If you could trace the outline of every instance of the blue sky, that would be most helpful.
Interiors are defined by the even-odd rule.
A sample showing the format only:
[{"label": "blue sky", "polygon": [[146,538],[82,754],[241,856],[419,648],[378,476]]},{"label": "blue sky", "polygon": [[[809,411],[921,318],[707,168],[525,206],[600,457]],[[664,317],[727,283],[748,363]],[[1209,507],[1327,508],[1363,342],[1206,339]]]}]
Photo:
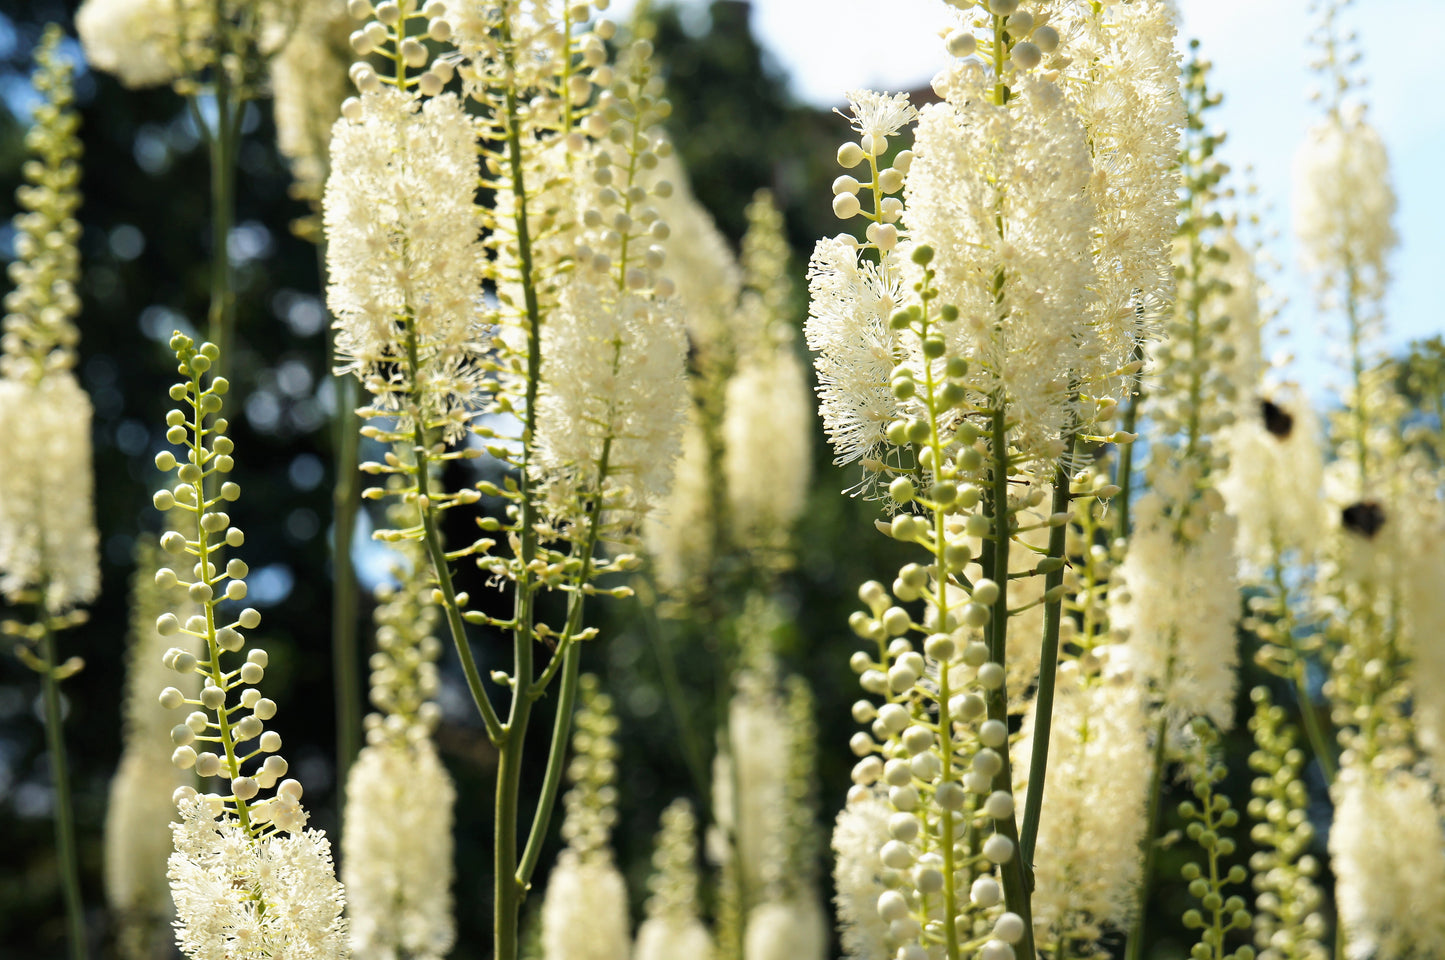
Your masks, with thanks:
[{"label": "blue sky", "polygon": [[[1215,65],[1214,84],[1227,98],[1213,116],[1231,137],[1222,153],[1237,170],[1251,165],[1279,237],[1272,250],[1284,269],[1276,285],[1290,300],[1281,319],[1295,333],[1277,345],[1296,356],[1291,375],[1317,395],[1326,394],[1336,379],[1328,342],[1313,309],[1308,286],[1299,275],[1289,231],[1290,169],[1296,148],[1316,114],[1305,93],[1312,81],[1306,37],[1312,27],[1305,0],[1177,0],[1183,16],[1182,37],[1198,37]],[[1400,210],[1396,223],[1402,242],[1392,262],[1394,278],[1387,307],[1386,348],[1445,329],[1436,286],[1445,264],[1439,237],[1445,217],[1445,99],[1421,81],[1445,30],[1445,3],[1440,0],[1365,0],[1369,22],[1358,7],[1345,17],[1361,34],[1372,116],[1390,149]],[[945,57],[937,37],[950,15],[942,0],[754,0],[754,25],[765,45],[790,74],[795,95],[815,105],[835,106],[849,88],[906,89],[923,84]],[[615,15],[625,15],[633,0],[614,0]]]}]

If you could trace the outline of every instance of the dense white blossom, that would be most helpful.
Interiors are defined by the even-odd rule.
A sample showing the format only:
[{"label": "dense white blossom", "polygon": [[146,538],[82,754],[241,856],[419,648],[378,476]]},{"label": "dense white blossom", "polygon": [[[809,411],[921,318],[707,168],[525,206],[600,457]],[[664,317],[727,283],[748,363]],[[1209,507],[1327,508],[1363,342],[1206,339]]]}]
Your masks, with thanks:
[{"label": "dense white blossom", "polygon": [[787,899],[762,903],[749,911],[744,936],[744,960],[823,960],[827,956],[828,938],[828,920],[821,903],[814,895],[796,899]]},{"label": "dense white blossom", "polygon": [[397,90],[364,93],[351,117],[338,120],[332,133],[331,168],[324,199],[329,277],[328,305],[336,320],[336,350],[345,371],[358,374],[381,408],[421,417],[457,436],[479,386],[481,267],[480,218],[474,201],[478,172],[473,125],[457,97],[447,94],[420,103]]},{"label": "dense white blossom", "polygon": [[1346,766],[1330,791],[1336,808],[1328,842],[1336,885],[1336,898],[1349,960],[1395,960],[1433,951],[1445,935],[1445,833],[1441,829],[1440,811],[1431,781],[1400,769],[1385,773]]},{"label": "dense white blossom", "polygon": [[[1053,709],[1053,724],[1035,860],[1036,889],[1033,898],[1035,923],[1046,923],[1053,939],[1103,924],[1124,928],[1135,910],[1142,863],[1141,842],[1147,827],[1145,810],[1152,768],[1148,718],[1140,688],[1127,673],[1105,666],[1103,676],[1084,678],[1076,661],[1061,664]],[[1024,802],[1029,757],[1032,749],[1035,717],[1031,704],[1020,738],[1013,747],[1020,805]]]},{"label": "dense white blossom", "polygon": [[1382,296],[1388,277],[1386,260],[1399,240],[1392,223],[1397,201],[1390,181],[1388,156],[1381,136],[1361,111],[1333,113],[1310,129],[1296,156],[1292,180],[1294,185],[1292,213],[1303,265],[1308,272],[1317,273],[1321,289],[1338,297],[1376,299]]},{"label": "dense white blossom", "polygon": [[786,343],[769,352],[760,351],[745,359],[726,387],[723,433],[725,453],[723,465],[732,520],[745,540],[763,546],[778,546],[805,507],[811,476],[811,398],[804,367]]},{"label": "dense white blossom", "polygon": [[113,74],[126,86],[140,88],[169,83],[180,74],[182,67],[177,55],[177,12],[185,7],[174,0],[85,0],[76,14],[76,28],[89,63],[102,72]]},{"label": "dense white blossom", "polygon": [[1283,554],[1292,550],[1301,561],[1309,562],[1327,522],[1320,494],[1323,487],[1323,464],[1319,423],[1307,398],[1296,392],[1277,391],[1267,399],[1260,399],[1251,415],[1242,417],[1224,430],[1219,442],[1228,453],[1229,465],[1217,485],[1238,525],[1237,552],[1252,578],[1262,577]]},{"label": "dense white blossom", "polygon": [[882,267],[871,261],[859,259],[855,247],[838,238],[819,240],[808,266],[810,313],[805,329],[808,348],[815,352],[821,415],[839,465],[877,458],[886,444],[885,429],[899,407],[889,388],[891,371],[906,355],[900,338],[889,326],[889,316],[902,300],[903,273],[895,255],[886,255]]},{"label": "dense white blossom", "polygon": [[1162,471],[1155,478],[1159,488],[1139,500],[1136,525],[1126,557],[1117,570],[1120,588],[1110,592],[1110,620],[1127,638],[1127,656],[1138,680],[1148,684],[1159,693],[1165,709],[1177,718],[1205,715],[1223,730],[1231,727],[1238,658],[1236,626],[1240,610],[1234,553],[1235,519],[1202,503],[1192,505],[1193,515],[1184,520],[1165,512],[1166,503],[1181,502],[1169,483],[1187,485],[1187,473],[1169,479]]},{"label": "dense white blossom", "polygon": [[629,910],[625,880],[609,856],[584,856],[572,849],[564,850],[549,876],[542,906],[542,960],[628,960],[631,953]]},{"label": "dense white blossom", "polygon": [[1079,0],[1062,0],[1048,23],[1066,39],[1059,80],[1088,133],[1094,172],[1088,187],[1097,212],[1093,227],[1093,249],[1097,270],[1095,324],[1100,352],[1089,373],[1103,379],[1128,362],[1144,322],[1166,308],[1173,286],[1168,253],[1176,229],[1179,135],[1186,114],[1180,91],[1179,56],[1175,41],[1175,14],[1163,0],[1100,4]]},{"label": "dense white blossom", "polygon": [[653,856],[654,873],[648,882],[647,916],[638,930],[633,960],[671,960],[676,957],[685,957],[691,960],[711,960],[714,954],[713,940],[707,928],[698,917],[697,888],[696,818],[687,800],[675,800],[664,810]]},{"label": "dense white blossom", "polygon": [[47,606],[55,611],[91,601],[99,591],[98,536],[94,524],[91,424],[92,410],[89,398],[69,371],[55,371],[34,384],[0,378],[0,450],[4,450],[6,466],[0,473],[0,595],[15,603],[22,592],[42,588]]},{"label": "dense white blossom", "polygon": [[[1097,331],[1087,322],[1093,303],[1094,272],[1091,233],[1095,212],[1089,189],[1092,171],[1087,133],[1059,87],[1043,79],[1023,78],[1013,85],[1010,103],[1002,108],[991,103],[991,79],[979,64],[962,60],[935,77],[934,87],[946,101],[920,109],[914,147],[915,156],[905,184],[905,219],[913,244],[931,244],[941,302],[958,307],[959,322],[946,328],[952,341],[950,353],[970,360],[969,383],[976,394],[1006,404],[1019,446],[1026,453],[1041,454],[1072,419],[1071,380],[1097,352]],[[994,291],[998,276],[1004,278],[1001,292]]]},{"label": "dense white blossom", "polygon": [[685,593],[707,568],[711,560],[714,543],[716,515],[711,498],[713,473],[708,440],[695,406],[689,404],[670,489],[643,521],[644,543],[652,561],[650,567],[659,585],[669,593]]},{"label": "dense white blossom", "polygon": [[353,764],[347,781],[342,879],[347,891],[352,951],[357,960],[390,960],[401,954],[419,960],[433,960],[446,956],[456,938],[452,910],[452,825],[455,790],[430,738],[422,737],[409,741],[399,738],[365,746]]},{"label": "dense white blossom", "polygon": [[607,474],[602,491],[609,511],[617,511],[616,519],[630,524],[668,490],[688,400],[683,370],[687,347],[681,324],[667,307],[639,294],[621,291],[602,279],[577,275],[563,292],[558,311],[546,322],[541,345],[548,360],[538,403],[535,470],[555,515],[575,520],[587,496],[598,489],[598,471],[605,451]]},{"label": "dense white blossom", "polygon": [[894,808],[882,796],[867,793],[850,801],[838,815],[832,838],[832,846],[835,856],[834,877],[836,893],[835,900],[842,944],[847,960],[873,960],[886,955],[887,924],[880,918],[877,908],[878,897],[887,889],[884,878],[886,870],[880,858],[880,850],[892,837],[887,824]]},{"label": "dense white blossom", "polygon": [[347,956],[343,888],[335,879],[329,841],[317,830],[254,838],[230,815],[216,816],[205,797],[192,797],[180,803],[182,820],[172,826],[175,850],[170,856],[168,873],[177,910],[177,944],[193,960],[262,960],[284,957],[288,960],[338,960]]}]

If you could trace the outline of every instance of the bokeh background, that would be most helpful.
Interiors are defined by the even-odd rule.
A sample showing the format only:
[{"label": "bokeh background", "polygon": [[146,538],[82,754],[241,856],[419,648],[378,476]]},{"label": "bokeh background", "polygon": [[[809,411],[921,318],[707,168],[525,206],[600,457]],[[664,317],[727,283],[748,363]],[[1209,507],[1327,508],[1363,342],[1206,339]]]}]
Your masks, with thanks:
[{"label": "bokeh background", "polygon": [[[100,881],[105,794],[119,753],[121,675],[127,625],[127,589],[136,541],[160,528],[150,500],[172,365],[165,343],[172,330],[198,328],[206,310],[208,241],[207,158],[182,102],[169,91],[129,91],[81,65],[76,82],[85,146],[81,377],[95,404],[96,509],[102,544],[103,588],[89,624],[64,636],[62,655],[80,654],[88,667],[64,685],[90,938],[104,957],[110,934]],[[229,242],[239,286],[231,418],[243,495],[232,517],[247,533],[251,599],[265,617],[257,638],[272,653],[266,693],[281,704],[280,728],[318,826],[336,828],[329,563],[333,395],[315,248],[289,229],[308,210],[288,194],[290,179],[275,150],[269,104],[248,107],[240,158],[237,225]],[[833,154],[848,127],[832,110],[853,86],[925,90],[947,14],[938,0],[688,0],[680,5],[655,4],[656,44],[674,106],[669,126],[699,198],[735,244],[745,228],[744,207],[758,187],[772,188],[785,214],[798,280],[795,321],[804,319],[803,266],[814,239],[839,230],[830,208]],[[675,795],[702,797],[688,754],[708,756],[719,703],[720,630],[652,617],[637,603],[597,604],[603,634],[585,662],[617,696],[622,722],[622,819],[614,842],[640,908],[656,815]],[[846,792],[854,679],[846,664],[855,640],[845,625],[857,584],[898,567],[897,545],[873,533],[871,505],[839,495],[852,478],[832,466],[819,426],[812,505],[798,533],[798,563],[779,591],[790,620],[777,638],[787,667],[812,683],[818,703],[821,808],[818,829],[826,832]],[[1391,349],[1438,330],[1438,249],[1430,243],[1445,215],[1437,163],[1445,151],[1445,102],[1422,95],[1418,78],[1445,26],[1445,6],[1432,0],[1369,0],[1364,45],[1378,124],[1395,157],[1403,243],[1390,302]],[[1267,223],[1287,228],[1290,158],[1310,119],[1304,0],[1183,0],[1185,35],[1201,35],[1227,103],[1215,116],[1232,137],[1224,153],[1236,167],[1253,166]],[[0,654],[0,957],[46,960],[63,954],[63,922],[51,831],[52,803],[34,677],[6,653]],[[458,785],[457,869],[458,959],[486,956],[489,926],[491,780],[494,763],[455,663],[446,661],[440,746]],[[29,107],[29,56],[45,21],[60,21],[73,36],[74,5],[56,0],[4,0],[0,25],[0,259],[11,255],[13,199]],[[1285,268],[1275,285],[1290,298],[1284,347],[1301,354],[1297,375],[1321,399],[1329,394],[1329,360],[1282,236],[1272,249]],[[1152,908],[1162,958],[1187,956],[1187,940],[1168,931],[1184,904],[1176,854],[1165,852]],[[1239,806],[1247,799],[1246,744],[1237,735],[1230,748],[1230,792]],[[504,666],[505,643],[478,633],[475,645],[482,669]],[[673,657],[686,706],[679,718],[659,657]],[[364,535],[356,558],[364,581],[380,574]],[[532,728],[549,730],[548,707]]]}]

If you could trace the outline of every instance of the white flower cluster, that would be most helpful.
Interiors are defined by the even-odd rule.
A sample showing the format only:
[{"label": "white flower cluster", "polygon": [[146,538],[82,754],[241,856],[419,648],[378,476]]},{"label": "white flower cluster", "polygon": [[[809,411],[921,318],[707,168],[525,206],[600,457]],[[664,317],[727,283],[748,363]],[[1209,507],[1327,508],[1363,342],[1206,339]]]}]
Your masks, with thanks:
[{"label": "white flower cluster", "polygon": [[564,521],[581,518],[594,497],[601,496],[606,518],[626,531],[668,487],[687,398],[682,372],[687,350],[686,335],[673,305],[664,299],[675,289],[662,273],[671,229],[649,199],[673,189],[667,180],[650,181],[647,175],[672,148],[654,125],[667,114],[660,78],[654,76],[649,42],[636,41],[621,62],[613,89],[603,93],[593,117],[607,122],[606,140],[617,152],[598,146],[591,155],[591,181],[572,253],[579,265],[542,330],[544,364],[538,400],[535,477],[545,488],[551,511]]},{"label": "white flower cluster", "polygon": [[[155,631],[156,620],[164,611],[185,602],[179,587],[163,590],[153,582],[161,554],[153,542],[138,550],[136,570],[132,580],[130,641],[126,666],[122,757],[111,782],[105,822],[104,874],[106,898],[118,921],[122,951],[127,956],[149,956],[161,940],[168,940],[173,912],[165,865],[172,846],[170,823],[175,811],[174,791],[195,781],[191,773],[177,769],[169,760],[170,726],[168,714],[156,701],[155,691],[165,685],[169,670],[161,659],[172,642]],[[199,676],[179,679],[188,697],[199,694]],[[190,648],[193,654],[200,648],[199,641]]]},{"label": "white flower cluster", "polygon": [[[1204,714],[1225,731],[1232,725],[1238,656],[1235,624],[1239,617],[1238,583],[1233,549],[1236,536],[1234,518],[1223,512],[1223,499],[1210,487],[1200,500],[1190,504],[1182,517],[1169,514],[1170,492],[1150,492],[1137,505],[1138,522],[1130,539],[1127,556],[1117,569],[1118,586],[1110,595],[1109,620],[1125,639],[1128,660],[1137,678],[1157,692],[1165,709],[1177,720]],[[1187,490],[1193,487],[1185,472],[1176,489]],[[1155,483],[1171,480],[1160,472]]]},{"label": "white flower cluster", "polygon": [[1434,949],[1445,935],[1445,858],[1445,837],[1432,781],[1400,769],[1385,773],[1346,766],[1332,789],[1334,818],[1328,842],[1336,881],[1336,898],[1349,960],[1396,960]]},{"label": "white flower cluster", "polygon": [[59,56],[59,28],[49,30],[37,51],[33,84],[42,97],[25,142],[35,156],[23,166],[26,182],[16,191],[15,254],[7,273],[16,286],[4,298],[3,334],[0,338],[0,450],[5,450],[6,468],[0,471],[0,596],[14,604],[38,590],[40,602],[53,613],[93,600],[99,589],[98,536],[94,526],[90,401],[71,371],[79,335],[72,321],[81,306],[75,288],[79,273],[79,224],[73,217],[80,202],[78,118],[72,107],[71,66]]},{"label": "white flower cluster", "polygon": [[264,960],[281,957],[303,960],[340,960],[348,955],[341,884],[335,879],[329,841],[317,830],[255,838],[215,800],[191,794],[180,802],[181,821],[172,826],[175,848],[169,859],[169,875],[177,912],[177,943],[192,960]]},{"label": "white flower cluster", "polygon": [[327,176],[330,138],[342,104],[349,92],[347,69],[351,65],[352,49],[347,42],[350,19],[346,7],[337,0],[305,0],[288,41],[270,62],[270,80],[278,151],[287,159],[295,182],[293,194],[312,203],[319,203]]},{"label": "white flower cluster", "polygon": [[[1128,671],[1095,661],[1093,674],[1079,660],[1062,663],[1054,703],[1047,772],[1035,858],[1036,889],[1032,898],[1036,928],[1046,924],[1050,941],[1068,940],[1075,952],[1082,941],[1097,941],[1103,924],[1122,930],[1134,916],[1141,870],[1140,846],[1148,827],[1145,810],[1152,771],[1146,706],[1140,688]],[[1036,717],[1032,710],[1025,721],[1020,739],[1013,744],[1020,797],[1026,797],[1028,765]]]},{"label": "white flower cluster", "polygon": [[445,94],[422,102],[394,88],[365,93],[350,102],[332,134],[330,175],[324,200],[329,272],[328,306],[336,319],[336,348],[346,371],[358,374],[381,410],[401,415],[405,426],[444,430],[451,440],[461,435],[480,389],[481,218],[474,201],[478,173],[474,125],[456,96]]}]

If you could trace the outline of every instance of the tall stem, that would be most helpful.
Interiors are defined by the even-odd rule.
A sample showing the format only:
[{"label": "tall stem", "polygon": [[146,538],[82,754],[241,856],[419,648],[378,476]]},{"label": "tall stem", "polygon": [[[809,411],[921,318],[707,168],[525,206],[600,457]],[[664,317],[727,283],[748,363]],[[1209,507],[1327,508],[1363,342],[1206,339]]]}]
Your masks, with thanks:
[{"label": "tall stem", "polygon": [[[991,475],[985,498],[986,509],[992,524],[992,531],[984,549],[983,565],[1000,588],[1000,596],[991,609],[990,620],[985,628],[991,661],[1005,666],[1009,609],[1006,586],[1009,582],[1010,516],[1008,501],[1008,438],[1004,397],[1000,395],[995,398],[995,408],[991,413]],[[1001,866],[1006,907],[1023,920],[1023,936],[1018,946],[1020,955],[1031,960],[1036,956],[1031,909],[1031,879],[1019,848],[1019,836],[1014,815],[995,819],[996,829],[1014,845],[1014,855]],[[1005,683],[986,693],[987,717],[1007,725],[1008,721],[1008,691]],[[1012,794],[1011,765],[1007,750],[1001,750],[1002,766],[994,778],[994,789]]]},{"label": "tall stem", "polygon": [[1273,581],[1279,606],[1280,618],[1276,625],[1276,631],[1284,635],[1291,653],[1290,676],[1294,684],[1302,722],[1312,749],[1325,775],[1327,785],[1333,783],[1337,768],[1331,743],[1332,738],[1327,739],[1309,693],[1307,678],[1307,662],[1294,634],[1294,623],[1289,604],[1283,564],[1277,559],[1272,568]]},{"label": "tall stem", "polygon": [[219,68],[215,71],[215,128],[208,137],[211,174],[211,245],[210,300],[208,315],[208,339],[219,347],[221,358],[229,358],[234,322],[234,297],[233,274],[229,256],[229,237],[234,221],[236,159],[240,115],[243,104],[235,100],[227,69]]},{"label": "tall stem", "polygon": [[[344,374],[332,377],[337,396],[334,426],[333,548],[332,553],[332,647],[336,708],[337,744],[337,782],[344,795],[350,767],[360,748],[362,719],[358,626],[358,588],[351,557],[355,520],[360,507],[359,459],[359,434],[354,419],[354,410],[359,404],[359,383],[355,377]],[[319,276],[323,290],[326,286],[325,243],[317,246]],[[334,338],[330,366],[335,367]]]},{"label": "tall stem", "polygon": [[[1058,660],[1060,627],[1062,618],[1064,565],[1061,561],[1057,569],[1051,569],[1045,576],[1044,636],[1042,640],[1039,683],[1036,695],[1035,724],[1024,813],[1020,837],[1020,852],[1025,863],[1031,864],[1038,832],[1046,773]],[[1070,476],[1067,468],[1062,462],[1056,470],[1052,503],[1053,517],[1068,512],[1070,504]],[[1064,560],[1068,526],[1061,523],[1051,528],[1047,555],[1050,560]],[[1072,450],[1072,437],[1066,439],[1065,450]]]},{"label": "tall stem", "polygon": [[1149,895],[1158,846],[1155,838],[1158,830],[1160,811],[1160,800],[1165,762],[1165,747],[1167,732],[1167,717],[1161,715],[1156,728],[1152,771],[1149,789],[1146,816],[1146,827],[1142,843],[1142,854],[1143,858],[1134,923],[1127,941],[1125,960],[1141,960],[1143,953],[1143,944]]},{"label": "tall stem", "polygon": [[[538,390],[542,371],[540,308],[533,273],[533,262],[516,89],[510,83],[505,90],[507,145],[515,211],[518,257],[528,330],[524,422],[519,478],[520,508],[520,539],[513,633],[513,692],[505,736],[501,742],[494,818],[494,960],[515,960],[518,952],[518,921],[524,887],[515,880],[518,868],[517,825],[522,758],[533,699],[527,694],[534,680],[533,643],[534,591],[531,570],[537,547],[537,510],[531,494],[530,455],[535,440]],[[502,16],[501,46],[508,69],[514,68],[515,55],[508,16]]]},{"label": "tall stem", "polygon": [[[1118,505],[1118,522],[1117,539],[1127,539],[1132,530],[1131,501],[1133,490],[1135,444],[1131,442],[1122,445],[1119,449],[1118,465],[1115,481],[1121,491],[1114,497]],[[1136,377],[1126,401],[1123,419],[1123,431],[1132,434],[1137,433],[1139,411],[1145,397],[1142,377]],[[1133,358],[1136,362],[1143,360],[1143,346],[1141,341],[1134,347]]]},{"label": "tall stem", "polygon": [[83,903],[81,895],[70,782],[63,732],[63,721],[59,683],[56,677],[55,637],[48,621],[48,612],[43,600],[40,609],[43,632],[41,640],[43,697],[47,745],[55,794],[54,812],[58,862],[66,911],[70,960],[84,960],[88,956]]}]

